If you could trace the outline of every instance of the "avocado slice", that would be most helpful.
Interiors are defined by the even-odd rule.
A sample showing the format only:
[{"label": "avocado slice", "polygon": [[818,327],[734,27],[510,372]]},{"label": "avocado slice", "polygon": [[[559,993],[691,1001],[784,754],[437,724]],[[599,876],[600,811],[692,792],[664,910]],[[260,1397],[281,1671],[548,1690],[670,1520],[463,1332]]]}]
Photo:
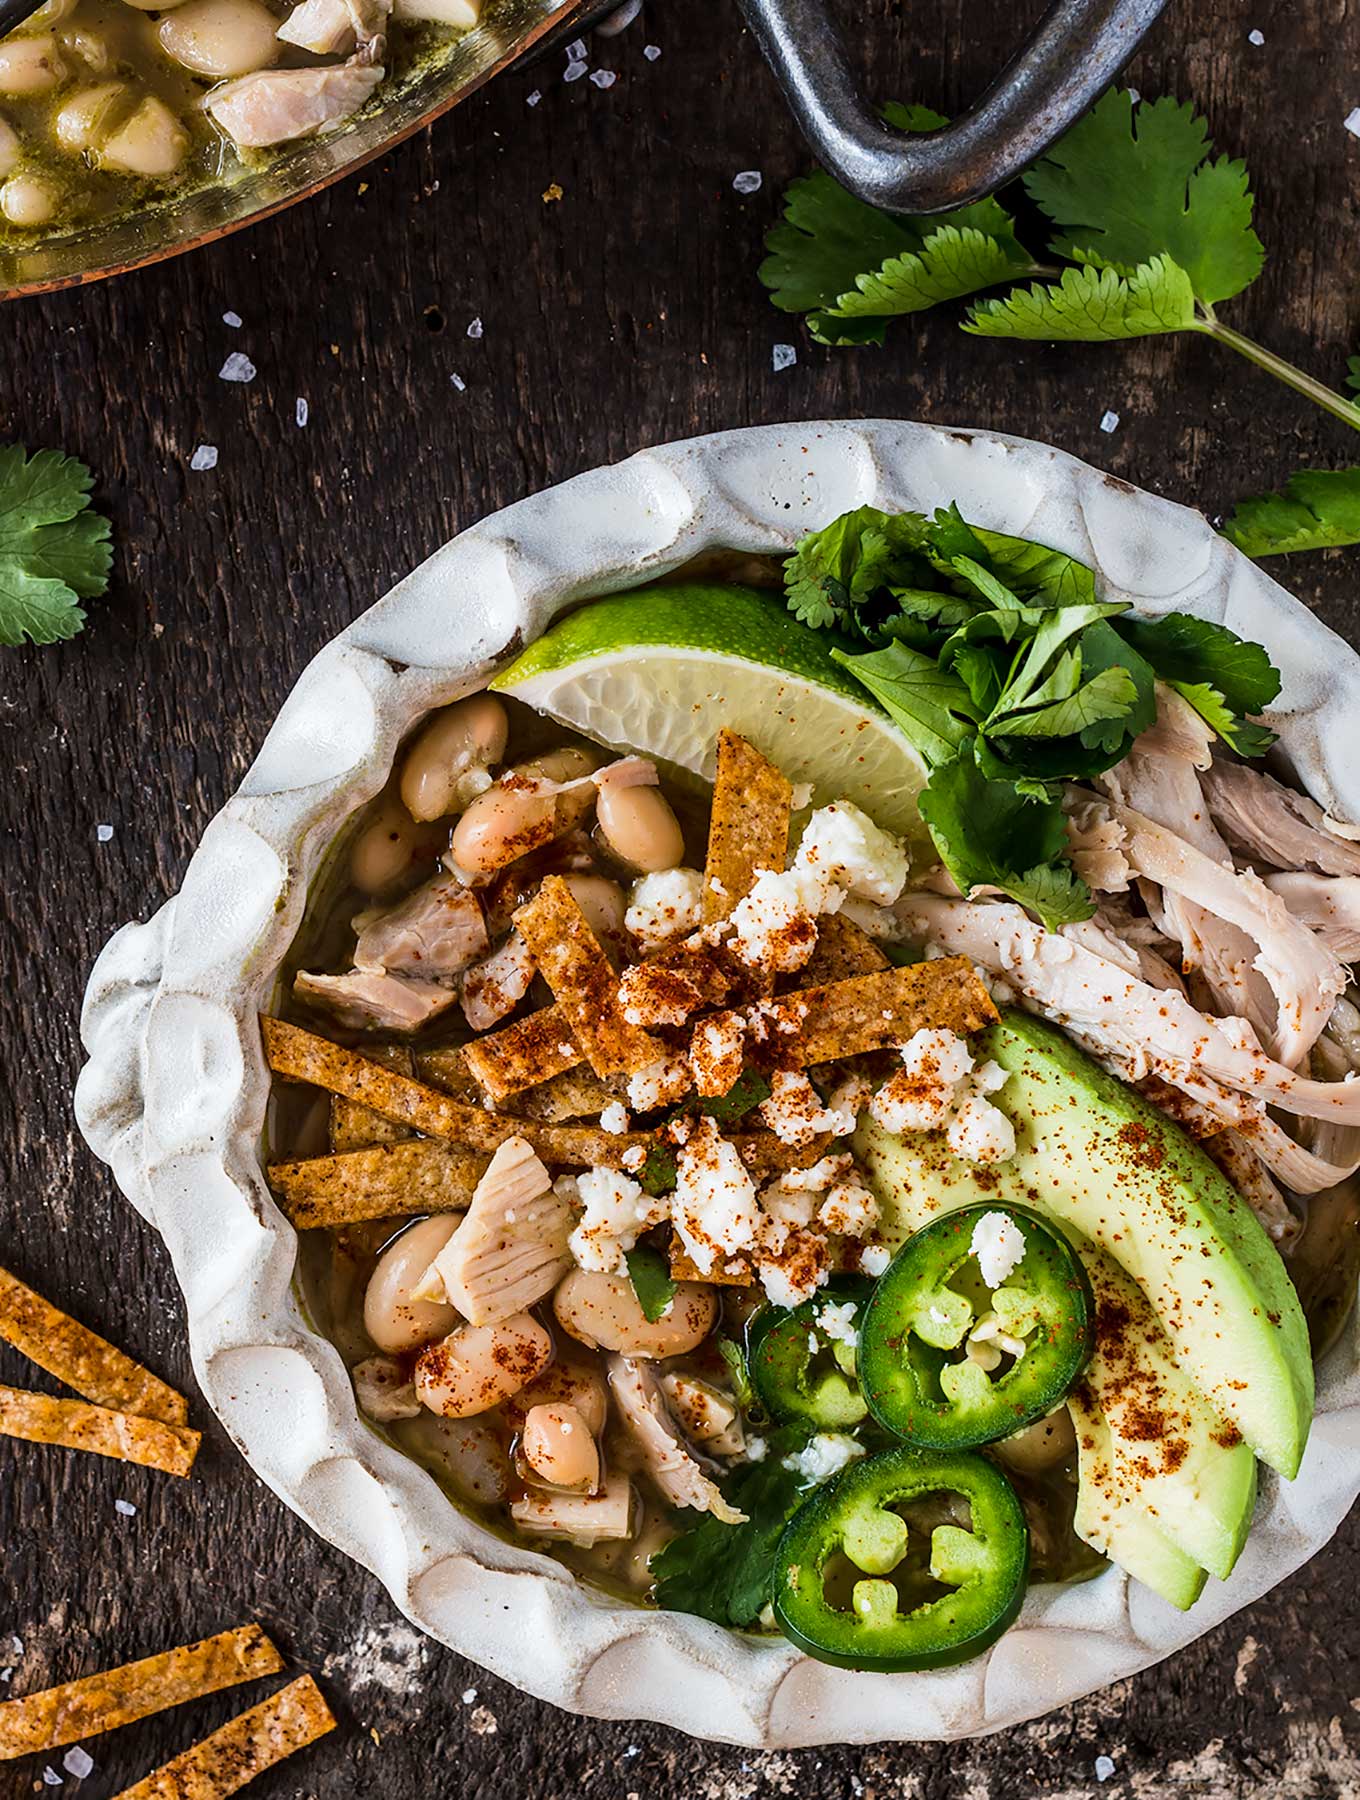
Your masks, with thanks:
[{"label": "avocado slice", "polygon": [[[1226,1578],[1249,1533],[1255,1498],[1255,1457],[1235,1428],[1215,1412],[1177,1361],[1175,1351],[1139,1287],[1108,1253],[1057,1219],[1086,1268],[1096,1306],[1097,1347],[1071,1401],[1078,1430],[1079,1504],[1074,1524],[1080,1536],[1180,1608],[1190,1604],[1203,1586],[1203,1570]],[[892,1137],[866,1117],[855,1143],[880,1202],[880,1231],[893,1246],[945,1211],[978,1202],[976,1170],[955,1158],[942,1159],[929,1136]],[[986,1173],[986,1194],[998,1204],[1030,1202],[1025,1180],[1007,1164]]]},{"label": "avocado slice", "polygon": [[1004,1165],[980,1169],[954,1159],[938,1136],[918,1140],[919,1179],[939,1195],[963,1182],[973,1203],[993,1191],[1034,1207],[1106,1248],[1141,1287],[1194,1383],[1262,1459],[1291,1479],[1298,1469],[1313,1414],[1313,1370],[1304,1315],[1283,1264],[1262,1227],[1222,1173],[1173,1121],[1075,1047],[1060,1031],[1026,1013],[1010,1012],[972,1042],[977,1061],[994,1060],[1011,1076],[994,1100],[1016,1125],[1017,1155]]}]

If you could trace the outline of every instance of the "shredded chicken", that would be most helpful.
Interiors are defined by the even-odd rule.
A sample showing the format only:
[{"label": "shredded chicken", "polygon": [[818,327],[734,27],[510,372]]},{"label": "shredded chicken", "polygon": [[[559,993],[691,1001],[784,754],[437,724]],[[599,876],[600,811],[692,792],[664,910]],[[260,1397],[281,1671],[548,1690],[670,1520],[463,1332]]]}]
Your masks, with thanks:
[{"label": "shredded chicken", "polygon": [[414,979],[377,970],[356,969],[342,975],[332,975],[298,972],[293,992],[306,1003],[326,1009],[340,1024],[360,1029],[373,1028],[407,1033],[416,1031],[446,1011],[458,1000],[454,990],[437,982]]},{"label": "shredded chicken", "polygon": [[683,1443],[655,1371],[645,1363],[612,1354],[607,1359],[609,1385],[619,1416],[641,1455],[644,1467],[667,1499],[676,1505],[707,1512],[726,1524],[746,1523],[746,1516],[730,1506],[695,1456]]},{"label": "shredded chicken", "polygon": [[509,1014],[529,990],[536,971],[536,963],[523,938],[513,931],[497,950],[465,971],[461,986],[462,1007],[469,1026],[476,1032],[486,1031]]},{"label": "shredded chicken", "polygon": [[444,980],[455,976],[485,954],[489,943],[482,907],[475,893],[445,874],[424,883],[394,907],[359,915],[354,922],[358,933],[354,956],[355,967]]},{"label": "shredded chicken", "polygon": [[1334,956],[1346,963],[1360,962],[1360,876],[1329,876],[1308,872],[1267,874],[1265,885],[1283,900],[1290,915],[1313,929]]},{"label": "shredded chicken", "polygon": [[382,80],[386,69],[370,57],[382,54],[383,40],[379,38],[341,65],[301,69],[264,69],[223,83],[209,93],[204,102],[205,109],[239,148],[262,148],[308,136],[338,122],[358,111]]},{"label": "shredded chicken", "polygon": [[632,1534],[633,1490],[628,1476],[616,1471],[608,1476],[600,1493],[592,1494],[532,1489],[511,1502],[510,1512],[516,1527],[527,1535],[571,1542],[586,1548],[600,1542],[626,1539]]},{"label": "shredded chicken", "polygon": [[[498,1148],[474,1193],[468,1213],[414,1291],[414,1297],[446,1298],[472,1325],[494,1325],[528,1309],[551,1292],[573,1264],[567,1241],[573,1223],[570,1207],[553,1189],[549,1174],[525,1138],[513,1137]],[[428,1283],[437,1291],[429,1296]]]},{"label": "shredded chicken", "polygon": [[418,1416],[422,1409],[412,1378],[396,1359],[385,1355],[375,1355],[356,1365],[351,1372],[357,1404],[365,1415],[380,1423]]},{"label": "shredded chicken", "polygon": [[1258,768],[1217,760],[1204,777],[1204,789],[1216,822],[1236,849],[1271,868],[1294,871],[1307,870],[1334,876],[1360,875],[1360,845],[1328,829],[1326,811],[1312,799],[1285,786]]}]

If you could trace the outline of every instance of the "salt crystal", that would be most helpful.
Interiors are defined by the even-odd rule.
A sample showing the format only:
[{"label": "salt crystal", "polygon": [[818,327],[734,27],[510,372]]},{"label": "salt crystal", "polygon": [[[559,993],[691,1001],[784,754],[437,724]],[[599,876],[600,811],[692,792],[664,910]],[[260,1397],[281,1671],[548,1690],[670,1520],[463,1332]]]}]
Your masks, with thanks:
[{"label": "salt crystal", "polygon": [[1108,410],[1103,413],[1099,423],[1100,430],[1108,434],[1113,433],[1117,428],[1120,422],[1120,416],[1116,411]]},{"label": "salt crystal", "polygon": [[49,1765],[43,1767],[42,1776],[43,1784],[49,1786],[63,1785],[63,1778]]},{"label": "salt crystal", "polygon": [[205,472],[213,470],[218,465],[219,453],[217,446],[205,444],[199,444],[192,453],[189,466],[194,472]]},{"label": "salt crystal", "polygon": [[1101,1754],[1095,1759],[1094,1770],[1097,1781],[1103,1783],[1112,1777],[1116,1771],[1116,1765],[1111,1757]]},{"label": "salt crystal", "polygon": [[735,191],[742,195],[754,194],[761,189],[763,177],[760,170],[747,170],[739,172],[733,179],[732,186]]},{"label": "salt crystal", "polygon": [[563,75],[563,81],[568,84],[576,81],[587,75],[587,64],[583,61],[569,63]]},{"label": "salt crystal", "polygon": [[778,372],[793,366],[797,361],[797,355],[796,348],[792,345],[784,343],[777,343],[773,346],[772,355],[772,366],[774,371]]},{"label": "salt crystal", "polygon": [[309,403],[305,397],[297,397],[295,404],[295,420],[297,427],[301,428],[307,425],[309,417]]},{"label": "salt crystal", "polygon": [[526,98],[526,105],[530,107],[536,107],[540,102],[542,98],[541,90],[535,89]]},{"label": "salt crystal", "polygon": [[605,90],[613,86],[617,79],[616,73],[608,70],[595,70],[588,78],[598,89]]},{"label": "salt crystal", "polygon": [[219,371],[219,378],[228,382],[244,384],[253,380],[257,372],[256,367],[247,356],[240,352],[233,352],[228,355]]},{"label": "salt crystal", "polygon": [[588,53],[584,40],[578,38],[566,46],[566,56],[569,63],[582,62],[586,60]]},{"label": "salt crystal", "polygon": [[78,1745],[67,1751],[63,1759],[63,1765],[68,1772],[77,1779],[84,1779],[92,1773],[95,1765],[93,1760],[83,1747]]},{"label": "salt crystal", "polygon": [[659,46],[653,44],[649,44],[644,47],[643,53],[644,58],[650,62],[658,60],[661,56],[662,52]]},{"label": "salt crystal", "polygon": [[222,316],[222,322],[231,329],[240,329],[243,323],[242,317],[233,310],[228,310]]},{"label": "salt crystal", "polygon": [[1264,34],[1258,29],[1253,29],[1248,34],[1248,40],[1253,46],[1258,47],[1263,46],[1265,42]]},{"label": "salt crystal", "polygon": [[464,1704],[469,1705],[476,1701],[477,1695],[477,1691],[474,1687],[463,1691],[461,1698]]},{"label": "salt crystal", "polygon": [[111,824],[99,823],[95,829],[96,841],[102,844],[110,842],[114,836],[114,828]]},{"label": "salt crystal", "polygon": [[484,326],[481,317],[476,317],[467,325],[466,334],[469,339],[478,340],[484,336]]},{"label": "salt crystal", "polygon": [[138,1511],[136,1505],[122,1498],[117,1498],[114,1503],[116,1512],[125,1517],[134,1517]]},{"label": "salt crystal", "polygon": [[457,373],[450,374],[450,381],[452,385],[457,391],[462,392],[466,390],[466,381]]},{"label": "salt crystal", "polygon": [[1343,122],[1345,129],[1360,138],[1360,106],[1351,111]]}]

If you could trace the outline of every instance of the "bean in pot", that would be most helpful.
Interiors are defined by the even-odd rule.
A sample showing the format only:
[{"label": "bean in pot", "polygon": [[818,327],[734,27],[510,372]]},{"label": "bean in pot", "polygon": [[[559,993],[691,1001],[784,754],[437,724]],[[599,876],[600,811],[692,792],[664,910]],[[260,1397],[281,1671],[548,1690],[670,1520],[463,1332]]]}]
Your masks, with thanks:
[{"label": "bean in pot", "polygon": [[579,1360],[574,1356],[558,1358],[516,1396],[515,1407],[525,1414],[533,1407],[569,1405],[583,1417],[591,1434],[597,1436],[603,1432],[608,1412],[608,1390],[603,1369],[597,1359]]},{"label": "bean in pot", "polygon": [[127,120],[106,139],[99,153],[100,166],[120,172],[146,176],[167,176],[178,168],[189,148],[188,135],[173,112],[158,97],[150,96],[142,102]]},{"label": "bean in pot", "polygon": [[366,895],[377,896],[389,892],[409,874],[414,859],[419,828],[397,799],[389,796],[380,803],[371,820],[354,841],[350,859],[350,878],[355,887]]},{"label": "bean in pot", "polygon": [[673,1299],[659,1320],[647,1320],[629,1278],[575,1269],[569,1272],[557,1289],[553,1301],[555,1315],[565,1331],[582,1343],[628,1356],[655,1359],[679,1355],[695,1349],[711,1331],[717,1315],[717,1297],[711,1285],[678,1281]]},{"label": "bean in pot", "polygon": [[58,50],[55,38],[50,34],[28,36],[12,36],[0,42],[0,93],[26,97],[50,92],[65,78],[66,68]]},{"label": "bean in pot", "polygon": [[6,119],[0,116],[0,180],[9,175],[17,164],[22,154],[22,143],[18,134]]},{"label": "bean in pot", "polygon": [[113,81],[88,88],[80,89],[64,102],[54,121],[54,134],[60,147],[69,154],[79,155],[100,145],[108,131],[116,108],[127,92],[126,83]]},{"label": "bean in pot", "polygon": [[619,884],[603,876],[569,873],[563,878],[595,935],[606,947],[623,939],[626,898]]},{"label": "bean in pot", "polygon": [[32,227],[47,223],[56,212],[57,196],[51,185],[34,175],[13,175],[0,188],[0,211],[11,224],[22,227]]},{"label": "bean in pot", "polygon": [[405,1230],[383,1251],[369,1280],[364,1299],[364,1325],[369,1337],[378,1348],[391,1354],[399,1354],[426,1345],[452,1331],[459,1316],[451,1305],[411,1299],[411,1293],[437,1254],[445,1247],[461,1220],[459,1213],[426,1218]]},{"label": "bean in pot", "polygon": [[548,1485],[570,1491],[593,1491],[599,1486],[600,1458],[595,1438],[582,1414],[572,1405],[539,1405],[531,1408],[526,1416],[520,1446],[524,1461],[533,1474]]},{"label": "bean in pot", "polygon": [[235,78],[268,66],[274,62],[280,50],[276,35],[279,20],[259,0],[186,0],[158,27],[158,40],[168,56],[195,73],[220,78]]},{"label": "bean in pot", "polygon": [[637,873],[652,873],[677,867],[683,860],[685,847],[681,827],[670,804],[658,787],[607,784],[600,789],[597,801],[598,828],[607,848],[622,862]]},{"label": "bean in pot", "polygon": [[494,1325],[462,1325],[438,1342],[426,1345],[417,1359],[415,1371],[416,1394],[428,1409],[447,1418],[467,1418],[489,1411],[517,1393],[547,1365],[553,1355],[550,1334],[526,1311]]},{"label": "bean in pot", "polygon": [[465,786],[468,773],[502,761],[510,728],[504,705],[493,695],[482,693],[467,698],[437,712],[420,731],[405,755],[400,778],[400,796],[412,818],[422,822],[446,817],[468,802]]},{"label": "bean in pot", "polygon": [[471,802],[454,829],[449,849],[458,867],[476,875],[493,872],[581,824],[595,802],[595,789],[589,782],[566,793],[535,793],[536,782],[562,783],[580,780],[598,767],[600,758],[588,750],[569,747],[539,757],[510,769],[499,781]]}]

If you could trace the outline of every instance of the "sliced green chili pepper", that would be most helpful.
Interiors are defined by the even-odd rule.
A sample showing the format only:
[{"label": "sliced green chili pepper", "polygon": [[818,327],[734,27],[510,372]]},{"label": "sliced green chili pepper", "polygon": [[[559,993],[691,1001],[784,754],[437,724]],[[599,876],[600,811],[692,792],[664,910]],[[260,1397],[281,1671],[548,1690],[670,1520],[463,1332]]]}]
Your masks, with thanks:
[{"label": "sliced green chili pepper", "polygon": [[[1023,1602],[1028,1568],[1028,1536],[1022,1507],[1004,1474],[976,1453],[927,1454],[902,1446],[852,1465],[804,1504],[785,1528],[776,1559],[774,1610],[779,1627],[794,1644],[821,1661],[856,1669],[888,1671],[928,1669],[966,1660],[994,1642],[1012,1624]],[[946,1506],[966,1523],[941,1521]]]},{"label": "sliced green chili pepper", "polygon": [[[1088,1360],[1094,1343],[1094,1307],[1085,1271],[1062,1235],[1037,1216],[1020,1207],[978,1206],[943,1215],[908,1239],[880,1280],[862,1321],[859,1360],[860,1384],[872,1415],[893,1434],[921,1448],[960,1449],[995,1442],[1042,1418],[1064,1398]],[[1023,1257],[994,1291],[989,1291],[970,1247],[977,1224],[987,1214],[1002,1215],[1024,1236]]]},{"label": "sliced green chili pepper", "polygon": [[857,1332],[873,1284],[861,1277],[846,1276],[835,1280],[790,1312],[769,1306],[756,1315],[748,1328],[748,1359],[752,1385],[771,1418],[779,1422],[803,1422],[818,1431],[843,1431],[863,1421],[869,1412],[856,1379],[856,1350],[854,1344],[830,1335],[818,1321],[825,1307],[854,1304],[853,1327]]}]

